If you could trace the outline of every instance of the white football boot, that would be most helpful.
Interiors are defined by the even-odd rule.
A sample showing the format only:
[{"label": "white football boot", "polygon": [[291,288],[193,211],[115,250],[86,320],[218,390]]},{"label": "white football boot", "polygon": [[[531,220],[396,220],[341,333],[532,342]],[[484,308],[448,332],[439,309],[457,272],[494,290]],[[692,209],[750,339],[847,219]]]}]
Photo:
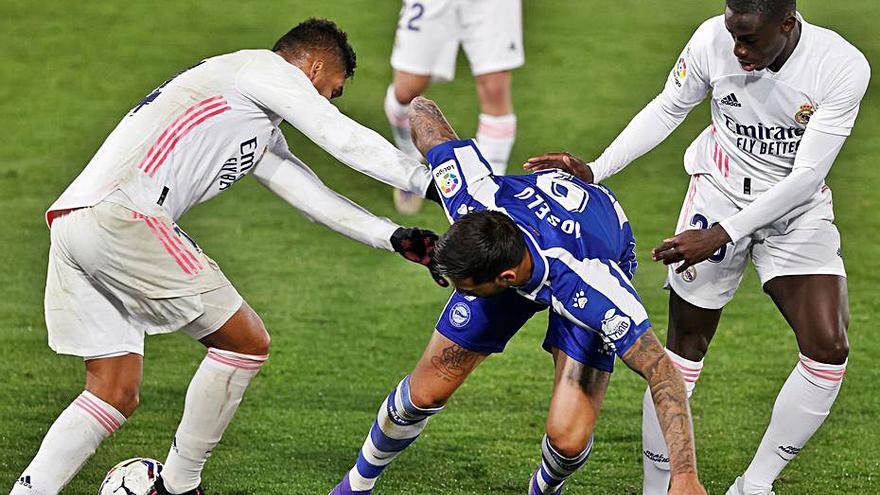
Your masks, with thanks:
[{"label": "white football boot", "polygon": [[[743,487],[744,481],[741,475],[740,477],[739,475],[727,491],[725,495],[746,495]],[[776,495],[772,490],[766,490],[768,491],[758,494],[747,494],[750,495]]]}]

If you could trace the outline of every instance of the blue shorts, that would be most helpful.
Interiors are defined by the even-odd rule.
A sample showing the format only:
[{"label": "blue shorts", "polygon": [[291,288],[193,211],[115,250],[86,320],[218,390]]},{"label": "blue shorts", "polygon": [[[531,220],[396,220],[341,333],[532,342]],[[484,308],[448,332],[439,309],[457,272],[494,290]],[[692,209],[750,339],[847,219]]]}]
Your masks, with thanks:
[{"label": "blue shorts", "polygon": [[[499,353],[503,351],[507,343],[535,313],[547,309],[546,305],[533,302],[511,289],[493,297],[477,298],[457,292],[453,292],[436,326],[441,334],[465,348],[476,352],[487,353]],[[565,318],[551,311],[543,348],[549,352],[557,348],[576,361],[602,371],[612,372],[615,354],[603,341],[598,333],[579,327]]]}]

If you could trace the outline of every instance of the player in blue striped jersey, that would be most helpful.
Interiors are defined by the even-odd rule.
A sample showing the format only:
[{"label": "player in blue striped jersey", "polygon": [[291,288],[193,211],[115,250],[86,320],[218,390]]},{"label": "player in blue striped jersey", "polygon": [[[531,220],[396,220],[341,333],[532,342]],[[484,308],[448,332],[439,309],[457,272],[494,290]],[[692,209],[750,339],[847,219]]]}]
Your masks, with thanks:
[{"label": "player in blue striped jersey", "polygon": [[556,366],[556,376],[542,448],[542,461],[529,482],[529,495],[559,494],[566,479],[587,461],[593,442],[593,432],[616,355],[649,382],[669,450],[673,476],[670,494],[706,494],[698,480],[689,409],[682,379],[651,330],[647,314],[630,280],[636,270],[635,241],[624,211],[608,188],[583,182],[556,169],[525,176],[495,176],[472,140],[460,141],[433,102],[417,97],[409,111],[414,143],[427,157],[446,212],[453,224],[438,244],[434,259],[456,287],[440,318],[431,341],[413,372],[402,380],[384,402],[354,465],[330,495],[369,494],[388,463],[418,437],[430,417],[438,412],[475,367],[490,354],[502,352],[507,342],[533,314],[551,308],[544,348],[552,353]]}]

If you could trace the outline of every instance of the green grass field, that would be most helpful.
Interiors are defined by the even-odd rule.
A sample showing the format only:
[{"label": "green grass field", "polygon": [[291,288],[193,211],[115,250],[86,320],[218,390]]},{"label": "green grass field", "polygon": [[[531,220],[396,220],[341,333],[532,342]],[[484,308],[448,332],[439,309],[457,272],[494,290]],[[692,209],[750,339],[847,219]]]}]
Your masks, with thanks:
[{"label": "green grass field", "polygon": [[[332,17],[348,31],[358,53],[359,71],[338,104],[348,115],[388,135],[381,102],[390,76],[389,57],[399,4],[395,0],[153,2],[0,2],[0,119],[3,128],[0,185],[3,231],[0,243],[0,492],[10,486],[35,452],[52,419],[82,390],[83,368],[79,358],[56,356],[46,345],[42,303],[49,238],[41,215],[84,165],[125,112],[166,77],[204,57],[245,48],[268,47],[290,27],[308,16]],[[314,225],[250,179],[181,220],[264,319],[273,337],[273,357],[252,385],[237,416],[208,465],[204,481],[211,494],[324,494],[351,465],[382,399],[417,360],[447,296],[422,270],[389,253],[372,250]],[[722,11],[722,0],[581,2],[558,0],[525,0],[526,66],[514,75],[519,134],[512,158],[513,170],[528,156],[551,149],[567,149],[591,159],[660,88],[686,40],[701,21]],[[855,131],[830,176],[849,274],[851,312],[849,373],[831,417],[776,484],[778,495],[880,492],[880,375],[877,337],[880,222],[876,157],[880,156],[880,91],[875,80],[866,98]],[[414,446],[397,460],[380,483],[377,494],[522,494],[536,462],[552,383],[552,360],[539,348],[547,317],[543,314],[525,327],[504,352],[483,364]],[[796,361],[795,339],[750,269],[735,300],[726,310],[693,403],[701,475],[710,493],[721,493],[748,464],[764,430],[776,393]],[[665,271],[649,261],[648,250],[672,230],[688,182],[680,160],[685,146],[709,121],[704,104],[660,147],[610,181],[634,225],[642,264],[635,281],[661,336],[666,326],[666,293],[660,288]],[[141,407],[123,429],[104,444],[65,493],[94,494],[106,470],[121,459],[140,455],[163,459],[181,412],[185,389],[205,350],[177,334],[148,339]],[[566,490],[571,494],[641,493],[640,424],[642,381],[623,367],[615,374],[597,430],[593,457]],[[439,230],[445,229],[445,217],[433,206],[412,219],[395,216],[387,187],[342,166],[288,127],[290,146],[333,187],[381,215]],[[838,30],[877,64],[880,59],[880,4],[874,0],[835,2],[802,0],[800,8],[807,20]],[[461,59],[456,82],[429,90],[464,136],[476,128],[476,97],[466,64]]]}]

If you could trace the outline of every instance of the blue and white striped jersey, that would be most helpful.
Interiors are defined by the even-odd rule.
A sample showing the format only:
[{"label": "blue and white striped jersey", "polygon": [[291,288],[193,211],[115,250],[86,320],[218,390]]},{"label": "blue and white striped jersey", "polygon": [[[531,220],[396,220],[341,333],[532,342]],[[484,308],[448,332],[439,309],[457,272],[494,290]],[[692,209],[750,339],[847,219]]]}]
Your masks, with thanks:
[{"label": "blue and white striped jersey", "polygon": [[472,140],[447,142],[430,149],[427,157],[448,217],[452,221],[472,211],[495,210],[506,214],[521,228],[534,261],[534,269],[530,282],[516,289],[525,298],[550,306],[553,311],[581,328],[598,333],[606,345],[618,354],[625,352],[650,326],[646,311],[630,281],[637,266],[634,250],[635,241],[625,213],[613,194],[605,186],[588,184],[560,170],[550,170],[524,176],[495,176]]}]

